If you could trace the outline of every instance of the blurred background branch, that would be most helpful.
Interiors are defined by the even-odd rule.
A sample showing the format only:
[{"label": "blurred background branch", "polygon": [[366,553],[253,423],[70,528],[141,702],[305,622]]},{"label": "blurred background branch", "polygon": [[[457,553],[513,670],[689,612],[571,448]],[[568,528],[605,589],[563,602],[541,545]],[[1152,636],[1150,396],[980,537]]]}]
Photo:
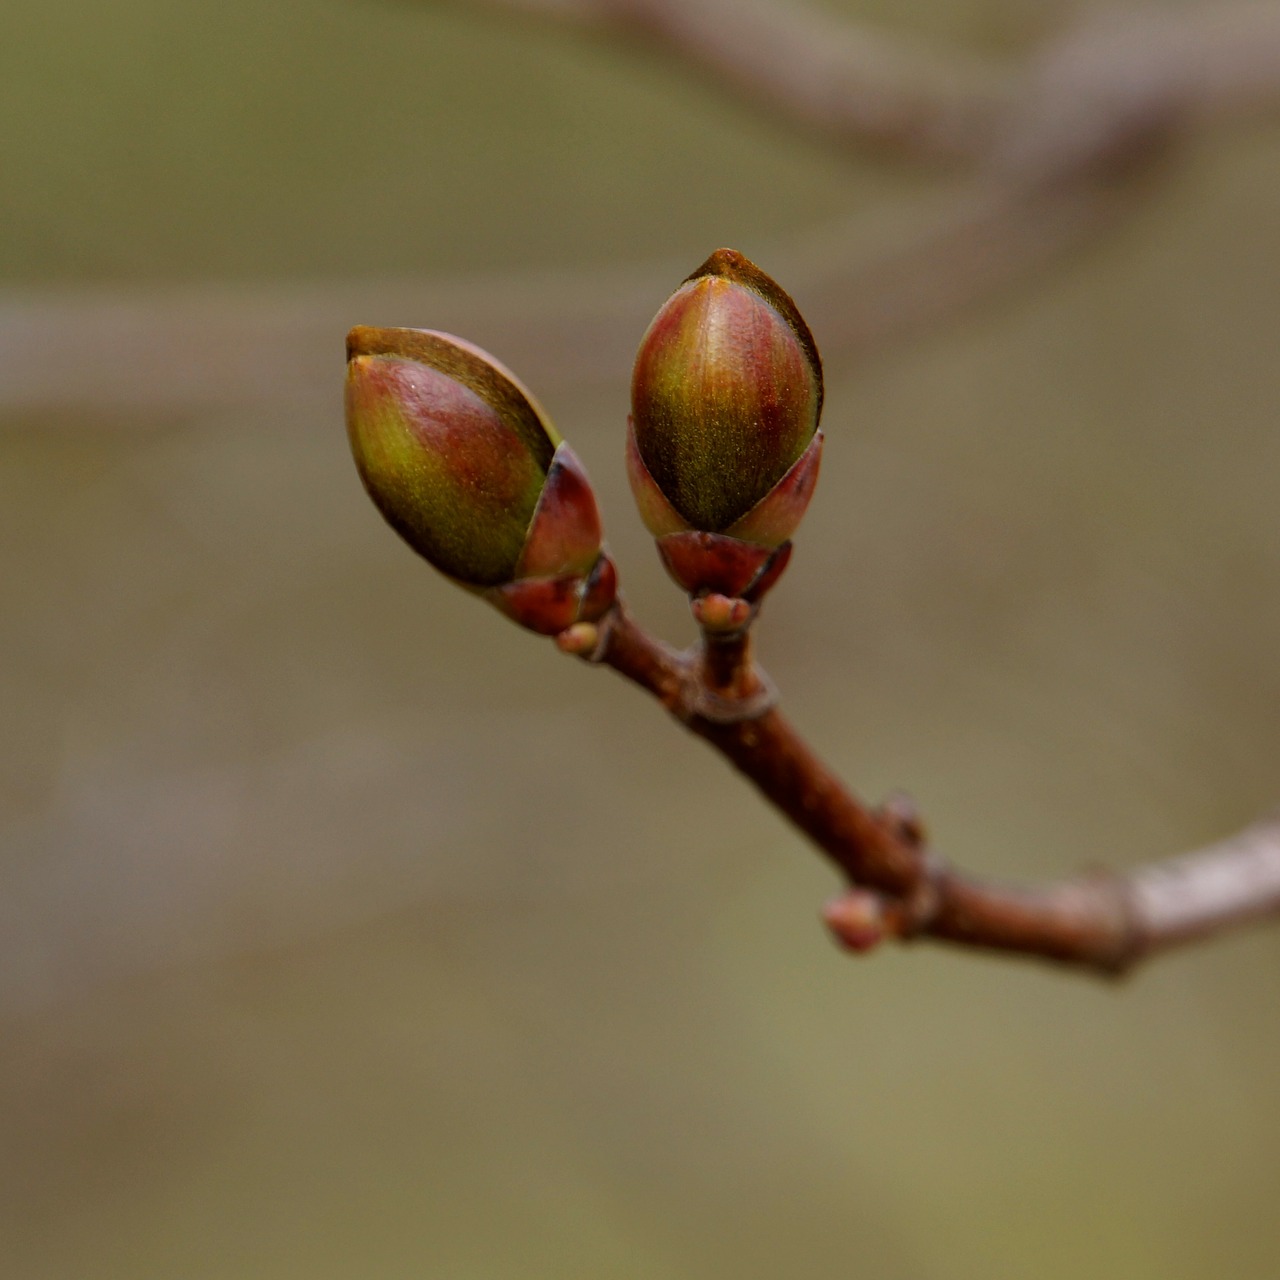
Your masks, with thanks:
[{"label": "blurred background branch", "polygon": [[1001,113],[1005,77],[998,66],[954,51],[945,57],[898,37],[803,6],[759,0],[695,0],[688,4],[661,0],[480,0],[480,7],[542,15],[643,34],[659,52],[681,56],[697,70],[720,77],[781,118],[841,142],[878,146],[929,162],[973,160],[988,148],[992,128]]},{"label": "blurred background branch", "polygon": [[[801,7],[732,0],[484,0],[483,6],[645,32],[657,46],[722,76],[762,105],[830,139],[939,168],[938,188],[914,206],[875,212],[851,223],[801,231],[768,256],[772,272],[788,281],[831,355],[853,355],[954,320],[997,291],[1026,284],[1045,263],[1092,240],[1159,187],[1178,146],[1207,124],[1260,117],[1280,107],[1280,11],[1273,4],[1249,3],[1095,16],[1049,43],[1020,70],[942,57]],[[676,264],[653,262],[614,268],[435,281],[336,281],[302,288],[8,291],[0,294],[0,412],[89,406],[106,414],[156,414],[229,404],[326,402],[332,393],[333,337],[353,316],[466,331],[546,381],[619,384],[635,342]]]}]

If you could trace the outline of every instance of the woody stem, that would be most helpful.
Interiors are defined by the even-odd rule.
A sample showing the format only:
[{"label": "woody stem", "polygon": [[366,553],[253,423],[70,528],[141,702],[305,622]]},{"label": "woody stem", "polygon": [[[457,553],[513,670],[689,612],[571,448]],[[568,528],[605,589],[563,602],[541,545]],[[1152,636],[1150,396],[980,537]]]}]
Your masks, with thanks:
[{"label": "woody stem", "polygon": [[618,600],[606,620],[600,651],[593,656],[658,698],[675,718],[715,748],[828,856],[851,884],[882,896],[898,934],[1047,959],[1107,974],[1121,973],[1151,954],[1267,915],[1280,914],[1280,814],[1212,848],[1123,873],[1097,873],[1030,888],[986,882],[949,868],[928,845],[916,816],[900,806],[868,807],[833,774],[776,708],[759,705],[759,689],[770,687],[752,661],[748,632],[704,640],[693,656],[678,652],[644,632]]}]

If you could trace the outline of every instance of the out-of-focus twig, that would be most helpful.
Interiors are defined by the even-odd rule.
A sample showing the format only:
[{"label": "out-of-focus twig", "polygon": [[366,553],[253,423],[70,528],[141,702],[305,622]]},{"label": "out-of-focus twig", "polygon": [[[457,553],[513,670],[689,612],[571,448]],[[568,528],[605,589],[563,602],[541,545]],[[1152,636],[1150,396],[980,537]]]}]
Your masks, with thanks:
[{"label": "out-of-focus twig", "polygon": [[[0,294],[0,414],[18,415],[49,410],[90,411],[105,421],[146,420],[243,405],[285,405],[332,415],[340,372],[334,339],[356,319],[463,332],[542,385],[625,385],[638,340],[670,282],[688,272],[687,262],[656,262],[634,266],[448,282],[427,280],[240,289],[70,290]],[[938,210],[903,212],[913,231],[873,250],[854,253],[850,246],[877,237],[848,220],[779,246],[767,261],[804,308],[828,358],[855,359],[943,324],[1002,290],[1013,288],[1131,208],[1143,188],[1092,183],[1037,195],[995,183],[954,190]]]},{"label": "out-of-focus twig", "polygon": [[[354,318],[467,334],[544,388],[560,385],[625,386],[639,337],[665,294],[665,283],[685,275],[687,262],[658,262],[633,266],[457,281],[375,281],[292,287],[31,291],[0,296],[0,414],[16,415],[51,410],[89,411],[106,422],[147,420],[244,405],[287,405],[331,416],[341,375],[340,339]],[[876,237],[848,220],[779,246],[768,263],[803,306],[828,358],[852,359],[928,330],[1024,279],[1131,206],[1135,191],[1086,183],[1066,197],[1055,192],[1035,198],[1001,184],[955,190],[936,212],[904,211],[913,231],[873,250],[854,253],[849,246]]]},{"label": "out-of-focus twig", "polygon": [[1179,123],[1272,107],[1280,96],[1280,7],[1266,0],[1229,0],[1190,11],[1151,7],[1092,14],[1051,42],[1023,70],[954,50],[944,55],[898,35],[780,0],[474,0],[472,6],[647,32],[665,48],[735,84],[739,89],[797,124],[854,141],[888,145],[921,159],[966,159],[983,164],[995,150],[1024,157],[1035,155],[1059,165],[1109,149],[1111,136],[1176,118]]},{"label": "out-of-focus twig", "polygon": [[1038,278],[1037,273],[1089,241],[1133,209],[1149,192],[1149,183],[1080,182],[1065,189],[1032,190],[1018,183],[974,183],[954,192],[932,216],[915,220],[911,234],[855,260],[841,240],[857,233],[834,226],[779,251],[778,274],[788,280],[814,330],[822,335],[822,351],[855,360],[927,333],[1003,293]]},{"label": "out-of-focus twig", "polygon": [[168,289],[70,289],[0,293],[0,413],[21,414],[50,409],[89,410],[109,422],[124,417],[152,418],[235,406],[288,404],[331,417],[340,401],[343,338],[352,321],[375,320],[411,327],[429,326],[464,333],[546,384],[613,379],[624,375],[646,316],[661,301],[662,281],[682,273],[677,263],[658,273],[631,269],[464,280],[349,281],[315,285],[255,287],[192,286]]},{"label": "out-of-focus twig", "polygon": [[696,67],[729,82],[774,113],[830,136],[883,145],[928,160],[971,160],[985,151],[1006,95],[1008,77],[998,64],[953,51],[945,55],[898,36],[810,9],[764,0],[517,0],[480,0],[482,6],[641,32],[664,51],[676,52]]},{"label": "out-of-focus twig", "polygon": [[[647,31],[652,41],[724,76],[784,117],[846,142],[876,142],[919,160],[946,160],[946,185],[898,220],[917,229],[887,246],[857,220],[816,235],[802,233],[766,256],[808,313],[828,355],[850,357],[959,317],[995,292],[1027,281],[1057,257],[1093,240],[1159,187],[1149,179],[1196,125],[1272,112],[1280,103],[1280,4],[1236,1],[1188,11],[1153,10],[1094,17],[1050,43],[1023,69],[999,72],[968,57],[951,63],[898,40],[795,6],[743,0],[472,0],[481,7]],[[335,338],[361,318],[465,331],[543,385],[569,381],[622,382],[637,338],[662,295],[660,282],[682,275],[687,263],[656,264],[456,282],[346,282],[278,290],[52,291],[0,294],[0,414],[63,408],[94,410],[108,421],[252,402],[331,407],[336,377]]]},{"label": "out-of-focus twig", "polygon": [[1093,15],[1042,50],[1021,75],[992,154],[993,167],[1001,171],[1062,181],[1084,172],[1123,171],[1140,152],[1202,124],[1272,113],[1280,106],[1280,4],[1240,0],[1189,10],[1152,9]]}]

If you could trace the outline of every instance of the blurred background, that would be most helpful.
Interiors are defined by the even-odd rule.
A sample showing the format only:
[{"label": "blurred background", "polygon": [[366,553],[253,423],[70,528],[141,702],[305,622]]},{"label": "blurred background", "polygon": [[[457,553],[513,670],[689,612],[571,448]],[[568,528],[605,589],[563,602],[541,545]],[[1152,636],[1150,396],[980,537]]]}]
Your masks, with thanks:
[{"label": "blurred background", "polygon": [[[1163,856],[1230,833],[1280,801],[1280,430],[1280,130],[1265,121],[1190,137],[1128,215],[1065,257],[901,340],[861,347],[840,328],[863,262],[947,205],[962,176],[796,125],[646,38],[460,3],[330,0],[180,5],[168,0],[45,0],[0,11],[0,1275],[17,1280],[428,1276],[451,1280],[865,1275],[906,1280],[1272,1278],[1280,1272],[1274,1205],[1280,1162],[1280,930],[1263,928],[1162,960],[1120,985],[926,945],[849,960],[816,922],[836,878],[719,760],[618,679],[566,659],[432,574],[379,522],[351,467],[340,412],[343,333],[354,322],[453,328],[491,347],[534,387],[593,474],[628,597],[653,629],[684,643],[692,628],[634,513],[621,468],[629,353],[665,295],[716,246],[740,248],[793,291],[827,357],[827,459],[793,564],[762,618],[759,647],[792,715],[862,795],[909,789],[946,854],[974,870],[1024,879]],[[822,13],[951,52],[1016,66],[1071,16],[1056,0],[828,0]]]}]

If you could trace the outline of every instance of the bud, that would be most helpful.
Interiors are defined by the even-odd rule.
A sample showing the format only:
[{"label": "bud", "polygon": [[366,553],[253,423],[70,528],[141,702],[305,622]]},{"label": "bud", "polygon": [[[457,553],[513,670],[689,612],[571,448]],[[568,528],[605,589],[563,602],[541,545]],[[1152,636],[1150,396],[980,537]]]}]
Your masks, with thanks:
[{"label": "bud", "polygon": [[779,576],[789,556],[789,539],[799,524],[816,484],[822,441],[818,426],[823,396],[821,362],[811,334],[790,296],[741,254],[722,248],[691,275],[661,309],[643,339],[634,366],[627,458],[630,482],[644,523],[657,539],[660,555],[674,578],[692,594],[714,593],[757,600]]},{"label": "bud", "polygon": [[348,433],[358,472],[377,509],[412,548],[457,583],[482,595],[524,627],[553,635],[581,620],[599,619],[613,601],[616,584],[614,568],[601,546],[601,522],[585,470],[528,391],[508,370],[481,349],[450,335],[424,330],[356,327],[348,335],[346,406]]},{"label": "bud", "polygon": [[836,941],[849,951],[863,953],[871,950],[882,942],[890,932],[884,900],[873,892],[852,886],[841,896],[828,903],[822,913],[824,922]]}]

